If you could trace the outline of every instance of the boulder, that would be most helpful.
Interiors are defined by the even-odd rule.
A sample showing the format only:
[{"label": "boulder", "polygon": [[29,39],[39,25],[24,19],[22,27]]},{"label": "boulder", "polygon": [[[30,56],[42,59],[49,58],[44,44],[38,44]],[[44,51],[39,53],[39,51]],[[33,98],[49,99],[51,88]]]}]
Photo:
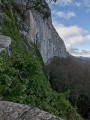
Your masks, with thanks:
[{"label": "boulder", "polygon": [[63,120],[58,117],[54,117],[56,116],[50,114],[50,113],[44,111],[37,108],[35,108],[25,105],[11,102],[7,101],[0,101],[0,120]]},{"label": "boulder", "polygon": [[8,50],[11,43],[11,38],[7,36],[1,35],[0,36],[0,52],[2,52],[4,50]]}]

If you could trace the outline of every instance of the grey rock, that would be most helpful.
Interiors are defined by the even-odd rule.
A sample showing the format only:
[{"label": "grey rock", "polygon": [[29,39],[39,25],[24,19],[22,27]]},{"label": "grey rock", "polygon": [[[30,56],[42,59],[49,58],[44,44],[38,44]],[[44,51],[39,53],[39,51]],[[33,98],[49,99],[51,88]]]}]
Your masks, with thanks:
[{"label": "grey rock", "polygon": [[[51,59],[56,56],[56,57],[60,57],[67,58],[69,54],[66,50],[66,49],[65,45],[63,41],[60,37],[55,29],[52,24],[51,16],[49,16],[45,18],[43,14],[37,11],[32,9],[33,10],[28,9],[30,10],[27,10],[25,16],[26,16],[26,20],[25,22],[29,29],[27,35],[26,35],[28,42],[29,43],[33,42],[32,43],[36,44],[40,52],[44,62],[46,64],[47,64],[49,60],[50,63],[50,59]],[[16,3],[15,4],[21,5],[20,6],[24,4],[20,2],[22,1],[20,0],[12,0]],[[45,4],[45,0],[41,3],[46,5],[47,10],[49,11],[49,7]],[[21,0],[25,3],[28,1],[26,0]],[[32,0],[30,1],[34,1],[36,0]]]},{"label": "grey rock", "polygon": [[19,104],[7,101],[0,101],[0,120],[62,120],[62,119],[58,117],[54,117],[56,116],[50,114],[50,113],[44,111],[37,108],[33,108],[29,106],[21,104]]},{"label": "grey rock", "polygon": [[7,18],[6,17],[6,14],[5,13],[1,13],[0,11],[0,23],[2,23],[3,19]]},{"label": "grey rock", "polygon": [[26,5],[28,0],[12,0],[13,2],[17,4]]},{"label": "grey rock", "polygon": [[27,35],[27,32],[25,31],[19,31],[22,37],[23,36],[25,39]]},{"label": "grey rock", "polygon": [[7,36],[1,35],[0,36],[0,52],[2,52],[4,50],[9,50],[9,47],[11,43],[11,38]]},{"label": "grey rock", "polygon": [[0,7],[2,5],[2,1],[0,0]]},{"label": "grey rock", "polygon": [[0,13],[0,19],[5,17],[5,13]]},{"label": "grey rock", "polygon": [[47,19],[43,19],[43,16],[39,13],[35,11],[32,11],[28,10],[26,14],[28,15],[26,15],[28,19],[27,19],[28,21],[27,22],[29,27],[29,31],[27,37],[28,41],[31,42],[32,42],[38,46],[38,50],[39,49],[43,59],[44,63],[48,63],[48,61],[51,61],[49,60],[56,56],[57,57],[62,57],[67,58],[68,56],[68,51],[67,53],[65,45],[63,41],[59,36],[52,24],[52,21],[50,17]]}]

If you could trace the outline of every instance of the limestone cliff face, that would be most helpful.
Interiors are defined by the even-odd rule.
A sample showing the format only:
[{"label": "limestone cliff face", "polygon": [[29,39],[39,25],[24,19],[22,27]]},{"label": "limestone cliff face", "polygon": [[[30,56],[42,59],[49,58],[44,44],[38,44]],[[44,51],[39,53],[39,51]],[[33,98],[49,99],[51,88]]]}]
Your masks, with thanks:
[{"label": "limestone cliff face", "polygon": [[[35,9],[31,11],[29,8],[26,12],[26,23],[28,27],[28,32],[26,36],[28,40],[28,42],[32,42],[36,44],[38,47],[42,56],[44,63],[47,63],[51,59],[56,56],[57,57],[62,57],[67,58],[68,56],[68,54],[66,50],[65,45],[63,41],[59,36],[52,24],[51,16],[50,14],[50,10],[45,1],[44,0],[43,6],[46,6],[46,9],[42,8],[42,12],[41,11],[39,12],[36,10]],[[43,12],[45,11],[49,11],[49,14],[47,14],[47,12],[43,14],[41,13]],[[19,0],[18,1],[17,3],[17,0],[14,0],[15,3],[20,4]],[[25,5],[25,0],[21,4],[21,5],[23,4]],[[46,16],[46,14],[48,15],[50,16]],[[28,6],[30,6],[29,4]],[[43,10],[44,9],[44,11]]]}]

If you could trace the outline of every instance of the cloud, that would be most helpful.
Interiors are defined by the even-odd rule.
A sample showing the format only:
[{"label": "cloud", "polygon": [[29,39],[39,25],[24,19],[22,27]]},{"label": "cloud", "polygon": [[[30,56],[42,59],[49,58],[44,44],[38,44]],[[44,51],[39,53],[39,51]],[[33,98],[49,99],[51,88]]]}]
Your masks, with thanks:
[{"label": "cloud", "polygon": [[90,51],[85,50],[76,48],[71,48],[67,51],[71,52],[69,53],[75,56],[79,56],[90,57]]},{"label": "cloud", "polygon": [[66,6],[71,4],[72,2],[72,0],[58,0],[57,4],[59,4],[61,6]]},{"label": "cloud", "polygon": [[86,8],[86,12],[89,13],[90,13],[90,0],[82,0],[82,2],[85,8]]},{"label": "cloud", "polygon": [[58,5],[63,7],[71,5],[77,6],[78,7],[82,5],[80,4],[82,4],[84,0],[82,0],[78,2],[75,0],[59,0],[55,3]]},{"label": "cloud", "polygon": [[82,3],[80,2],[75,2],[75,5],[78,7],[80,7]]},{"label": "cloud", "polygon": [[73,12],[68,12],[70,11],[66,12],[60,11],[55,13],[58,17],[66,19],[69,19],[76,16],[77,15]]},{"label": "cloud", "polygon": [[76,5],[77,7],[81,6],[82,3],[85,7],[90,7],[90,0],[79,0],[81,1],[75,0],[57,0],[59,1],[55,4],[60,4],[58,5],[63,6]]},{"label": "cloud", "polygon": [[[62,7],[70,6],[83,7],[87,9],[87,10],[90,9],[90,0],[59,0],[55,3],[53,4],[55,4]],[[46,0],[48,1],[50,0]],[[49,3],[50,3],[50,2],[49,1]]]},{"label": "cloud", "polygon": [[90,7],[90,0],[82,0],[84,5],[87,7]]},{"label": "cloud", "polygon": [[79,45],[83,43],[89,42],[90,44],[90,33],[86,30],[81,27],[80,27],[76,25],[70,26],[66,26],[62,24],[58,23],[55,21],[53,23],[57,31],[60,36],[64,41],[66,45],[67,50],[70,50],[72,47],[75,48],[75,46],[79,44]]}]

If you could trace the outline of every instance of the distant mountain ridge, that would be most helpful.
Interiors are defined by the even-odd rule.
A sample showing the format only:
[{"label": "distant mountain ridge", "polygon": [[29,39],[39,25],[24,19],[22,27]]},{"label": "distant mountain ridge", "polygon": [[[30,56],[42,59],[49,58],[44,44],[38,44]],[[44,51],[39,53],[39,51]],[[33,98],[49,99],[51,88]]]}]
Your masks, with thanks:
[{"label": "distant mountain ridge", "polygon": [[73,56],[73,59],[79,62],[85,63],[89,63],[90,61],[90,57],[84,57],[80,56],[80,57]]}]

